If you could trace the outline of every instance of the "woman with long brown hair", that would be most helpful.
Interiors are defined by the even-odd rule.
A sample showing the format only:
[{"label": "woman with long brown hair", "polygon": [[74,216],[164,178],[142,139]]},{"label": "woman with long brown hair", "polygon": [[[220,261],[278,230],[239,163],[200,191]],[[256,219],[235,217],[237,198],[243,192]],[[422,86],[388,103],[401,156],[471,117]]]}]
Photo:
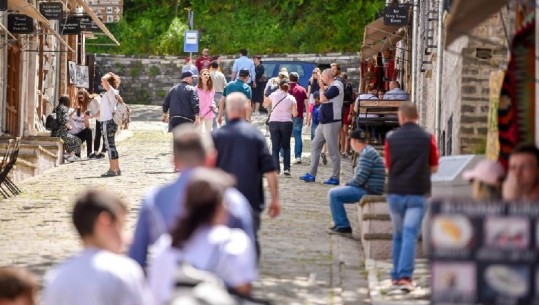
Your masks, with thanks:
[{"label": "woman with long brown hair", "polygon": [[118,89],[120,85],[121,81],[120,77],[112,72],[107,72],[101,79],[102,85],[106,92],[101,99],[100,108],[100,120],[102,124],[102,131],[105,137],[105,145],[107,149],[109,158],[109,170],[102,175],[102,177],[112,177],[121,175],[121,172],[119,164],[119,155],[116,148],[115,135],[119,127],[113,119],[114,112],[116,108],[117,103],[123,103],[122,99],[117,97],[119,93]]},{"label": "woman with long brown hair", "polygon": [[200,130],[204,133],[208,133],[212,131],[213,120],[215,116],[214,109],[214,98],[215,92],[213,88],[213,82],[210,73],[209,69],[202,69],[199,76],[199,80],[197,84],[197,91],[199,99],[199,115],[201,122],[199,126]]},{"label": "woman with long brown hair", "polygon": [[228,214],[223,203],[223,198],[225,190],[234,184],[234,177],[220,170],[214,169],[200,168],[191,172],[190,181],[186,188],[184,208],[174,228],[168,236],[161,238],[156,244],[155,255],[149,270],[149,282],[157,304],[167,304],[171,297],[175,279],[175,271],[179,263],[186,263],[197,269],[211,272],[222,280],[228,288],[241,295],[249,296],[251,292],[251,284],[258,276],[255,249],[252,241],[241,229],[232,229],[225,226]]}]

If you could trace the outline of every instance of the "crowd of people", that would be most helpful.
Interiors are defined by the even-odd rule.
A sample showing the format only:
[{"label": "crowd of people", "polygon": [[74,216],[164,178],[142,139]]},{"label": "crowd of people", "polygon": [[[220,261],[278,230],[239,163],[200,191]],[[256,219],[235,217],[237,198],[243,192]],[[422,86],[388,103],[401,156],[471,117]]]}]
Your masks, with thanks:
[{"label": "crowd of people", "polygon": [[[435,137],[418,125],[419,112],[396,81],[392,81],[383,99],[403,100],[398,111],[399,127],[384,138],[383,157],[369,142],[371,137],[367,131],[359,129],[348,131],[355,115],[354,100],[377,99],[378,92],[362,93],[357,99],[347,77],[336,63],[326,70],[314,69],[307,88],[298,85],[299,74],[282,70],[277,77],[266,80],[260,56],[249,59],[246,50],[242,50],[232,69],[231,82],[227,83],[218,63],[205,48],[194,66],[189,58],[181,74],[181,82],[170,89],[164,100],[162,121],[167,122],[172,133],[172,148],[177,179],[149,190],[142,200],[133,237],[126,255],[122,255],[126,242],[122,233],[128,211],[124,202],[115,195],[101,190],[88,190],[79,196],[73,207],[72,220],[84,247],[80,253],[51,269],[45,277],[42,304],[169,304],[181,295],[178,289],[187,285],[178,275],[187,266],[214,276],[237,299],[252,299],[253,282],[259,277],[258,264],[262,250],[258,236],[261,225],[261,215],[265,210],[272,219],[281,213],[279,175],[291,176],[292,157],[296,165],[302,163],[302,130],[305,123],[311,130],[311,158],[308,172],[298,178],[307,183],[315,182],[320,160],[327,164],[326,149],[332,166],[331,175],[322,183],[333,186],[328,192],[328,203],[333,222],[326,232],[332,235],[351,236],[353,230],[343,205],[358,202],[363,196],[386,194],[393,231],[391,280],[394,288],[412,292],[416,244],[431,192],[431,175],[437,172],[440,158]],[[114,137],[118,126],[113,119],[115,103],[123,101],[118,94],[119,76],[108,72],[101,80],[106,93],[100,98],[80,90],[76,107],[69,111],[70,98],[62,97],[56,111],[60,126],[52,134],[64,140],[67,157],[70,161],[80,155],[81,141],[86,142],[88,158],[97,158],[106,151],[110,162],[105,177],[122,175]],[[497,161],[484,160],[462,176],[471,182],[473,200],[482,201],[539,202],[539,150],[534,144],[521,144],[511,153],[507,173]],[[37,284],[33,276],[22,268],[0,268],[0,304],[36,304]],[[341,159],[347,156],[350,149],[359,156],[353,175],[341,186]],[[268,110],[267,122],[271,143],[271,151],[262,132],[250,123],[252,115],[258,115],[261,105]],[[95,129],[102,131],[92,139],[90,119],[98,118]],[[266,178],[271,200],[266,206],[263,178]],[[98,152],[102,136],[105,148]],[[292,136],[295,140],[294,151],[291,146]]]}]

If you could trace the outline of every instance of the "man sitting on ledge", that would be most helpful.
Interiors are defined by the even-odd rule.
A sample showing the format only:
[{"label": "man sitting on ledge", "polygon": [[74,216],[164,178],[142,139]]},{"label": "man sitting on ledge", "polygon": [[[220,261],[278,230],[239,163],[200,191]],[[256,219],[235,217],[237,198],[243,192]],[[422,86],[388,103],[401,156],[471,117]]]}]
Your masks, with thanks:
[{"label": "man sitting on ledge", "polygon": [[408,92],[405,91],[400,88],[400,83],[397,81],[391,81],[389,85],[390,90],[384,94],[383,99],[386,100],[408,100],[409,96]]},{"label": "man sitting on ledge", "polygon": [[357,202],[365,195],[379,195],[383,193],[385,182],[385,172],[384,161],[376,150],[371,146],[367,144],[367,132],[357,129],[350,134],[351,142],[351,147],[359,154],[359,160],[355,170],[355,174],[353,178],[347,182],[345,186],[336,187],[331,189],[328,194],[331,212],[334,223],[334,226],[328,229],[328,233],[346,236],[350,236],[352,231],[344,206],[345,203],[353,203]]}]

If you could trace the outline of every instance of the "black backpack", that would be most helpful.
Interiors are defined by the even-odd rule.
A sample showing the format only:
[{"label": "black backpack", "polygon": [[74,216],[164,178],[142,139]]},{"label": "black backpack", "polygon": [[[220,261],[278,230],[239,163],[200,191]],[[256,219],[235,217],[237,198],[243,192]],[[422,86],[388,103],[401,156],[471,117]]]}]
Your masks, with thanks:
[{"label": "black backpack", "polygon": [[53,112],[46,117],[45,126],[46,129],[49,130],[55,130],[59,129],[60,125],[57,119],[56,114],[56,108]]}]

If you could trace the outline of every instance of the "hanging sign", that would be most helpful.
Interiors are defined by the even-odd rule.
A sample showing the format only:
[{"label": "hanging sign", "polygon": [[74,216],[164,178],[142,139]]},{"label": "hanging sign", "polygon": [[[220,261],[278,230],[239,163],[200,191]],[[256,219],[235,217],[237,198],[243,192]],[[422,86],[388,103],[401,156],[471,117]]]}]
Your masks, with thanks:
[{"label": "hanging sign", "polygon": [[184,52],[198,52],[198,31],[186,31],[184,37]]},{"label": "hanging sign", "polygon": [[0,0],[0,11],[6,11],[7,9],[7,0]]},{"label": "hanging sign", "polygon": [[62,18],[63,8],[63,3],[59,2],[42,2],[40,3],[39,4],[39,10],[42,15],[47,19],[52,20],[59,20]]},{"label": "hanging sign", "polygon": [[80,17],[79,18],[81,31],[96,32],[101,32],[101,30],[95,23],[91,17],[87,15],[84,16]]},{"label": "hanging sign", "polygon": [[81,30],[80,17],[72,16],[65,18],[61,21],[60,25],[60,29],[61,35],[76,35],[80,34]]},{"label": "hanging sign", "polygon": [[408,7],[406,6],[389,6],[384,8],[384,25],[397,26],[404,26],[409,24],[409,20]]},{"label": "hanging sign", "polygon": [[28,34],[33,32],[34,30],[33,23],[33,19],[23,14],[12,14],[8,15],[8,31],[15,34],[15,33],[20,34]]}]

